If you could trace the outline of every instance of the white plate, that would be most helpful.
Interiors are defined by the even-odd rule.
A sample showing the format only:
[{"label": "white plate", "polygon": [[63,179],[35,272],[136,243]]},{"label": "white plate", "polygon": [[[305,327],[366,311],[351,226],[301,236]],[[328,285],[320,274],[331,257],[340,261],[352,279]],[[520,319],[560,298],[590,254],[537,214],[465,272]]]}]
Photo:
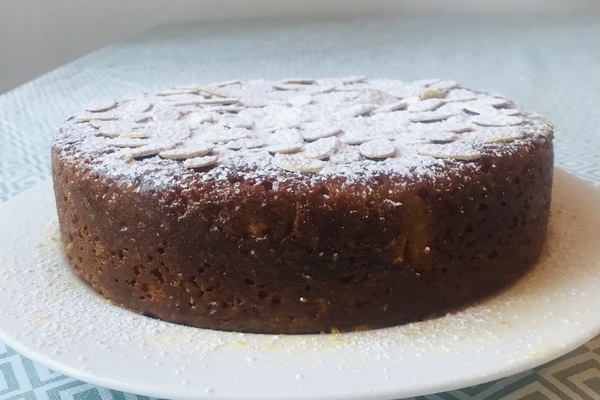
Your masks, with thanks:
[{"label": "white plate", "polygon": [[71,273],[61,253],[51,185],[46,183],[24,193],[0,207],[0,337],[9,345],[25,355],[67,375],[109,388],[146,395],[180,399],[372,399],[395,398],[455,389],[510,375],[544,363],[582,345],[600,332],[600,247],[597,242],[600,235],[600,191],[561,171],[556,173],[554,197],[548,244],[536,268],[511,288],[478,305],[445,317],[398,327],[351,334],[282,336],[229,333],[191,328],[158,321],[121,309],[104,301]]}]

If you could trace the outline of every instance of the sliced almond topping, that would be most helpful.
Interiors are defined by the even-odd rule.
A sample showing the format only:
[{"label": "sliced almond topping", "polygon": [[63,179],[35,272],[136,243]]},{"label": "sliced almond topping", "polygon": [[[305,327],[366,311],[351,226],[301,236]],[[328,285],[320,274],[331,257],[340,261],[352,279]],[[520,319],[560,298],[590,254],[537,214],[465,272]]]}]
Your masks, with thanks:
[{"label": "sliced almond topping", "polygon": [[315,79],[309,78],[288,78],[282,80],[281,83],[286,84],[295,84],[306,85],[310,85],[315,83]]},{"label": "sliced almond topping", "polygon": [[457,82],[452,80],[447,80],[445,81],[443,80],[429,85],[428,88],[437,90],[446,91],[457,88],[459,86]]},{"label": "sliced almond topping", "polygon": [[202,105],[232,105],[240,103],[240,99],[236,98],[225,97],[221,97],[221,98],[202,99],[197,102],[197,104]]},{"label": "sliced almond topping", "polygon": [[412,85],[417,86],[423,86],[427,87],[441,81],[439,78],[432,78],[430,79],[423,79],[412,82]]},{"label": "sliced almond topping", "polygon": [[440,99],[445,97],[446,93],[440,90],[428,88],[428,89],[423,90],[420,95],[421,100],[432,99]]},{"label": "sliced almond topping", "polygon": [[116,107],[118,105],[117,104],[114,100],[110,99],[101,99],[103,100],[98,100],[87,105],[85,109],[87,111],[95,113],[100,112],[104,112],[112,109]]},{"label": "sliced almond topping", "polygon": [[339,137],[340,141],[347,144],[351,145],[355,145],[364,143],[373,140],[381,139],[385,139],[388,135],[388,131],[379,129],[375,129],[371,126],[367,126],[363,125],[355,126],[349,125],[344,127],[344,134]]},{"label": "sliced almond topping", "polygon": [[201,157],[197,157],[188,159],[183,162],[183,167],[191,169],[196,168],[200,168],[209,166],[214,165],[218,162],[218,156],[203,156]]},{"label": "sliced almond topping", "polygon": [[134,148],[143,146],[149,144],[150,142],[146,140],[141,139],[127,138],[119,138],[119,137],[109,141],[108,144],[112,146],[119,147]]},{"label": "sliced almond topping", "polygon": [[462,133],[472,131],[475,126],[469,122],[470,117],[461,115],[457,115],[449,118],[446,120],[438,122],[422,124],[412,124],[408,126],[409,131],[424,132],[447,132]]},{"label": "sliced almond topping", "polygon": [[264,146],[265,144],[263,141],[257,138],[248,138],[246,139],[242,139],[230,142],[227,145],[228,148],[235,150],[240,150],[244,148],[252,149],[253,148],[259,148]]},{"label": "sliced almond topping", "polygon": [[353,84],[363,82],[367,80],[369,78],[368,77],[361,75],[358,75],[354,76],[350,76],[342,78],[341,77],[341,82],[345,84]]},{"label": "sliced almond topping", "polygon": [[299,152],[304,146],[304,144],[299,142],[295,143],[282,143],[270,146],[269,146],[267,150],[271,153],[290,154]]},{"label": "sliced almond topping", "polygon": [[420,112],[433,111],[441,107],[444,103],[440,100],[436,98],[432,98],[424,100],[413,102],[406,107],[409,112]]},{"label": "sliced almond topping", "polygon": [[390,157],[394,155],[396,151],[396,148],[393,143],[386,139],[376,139],[364,143],[359,146],[359,150],[361,154],[365,157],[378,159]]},{"label": "sliced almond topping", "polygon": [[287,99],[286,103],[291,106],[296,107],[300,107],[308,105],[313,101],[312,97],[308,95],[298,95]]},{"label": "sliced almond topping", "polygon": [[218,82],[211,85],[218,87],[230,86],[232,85],[239,84],[242,82],[239,80],[228,80],[226,81]]},{"label": "sliced almond topping", "polygon": [[140,115],[133,117],[133,120],[137,123],[147,123],[153,120],[151,115],[141,114],[143,115]]},{"label": "sliced almond topping", "polygon": [[234,128],[241,128],[250,129],[256,126],[254,122],[238,116],[234,114],[226,115],[221,118],[220,123],[227,127]]},{"label": "sliced almond topping", "polygon": [[457,140],[459,136],[454,133],[450,132],[438,132],[432,131],[430,132],[423,132],[419,134],[420,138],[429,142],[434,143],[446,143],[451,142]]},{"label": "sliced almond topping", "polygon": [[360,90],[358,96],[356,100],[359,103],[369,104],[373,104],[379,106],[396,103],[398,100],[396,97],[385,91],[373,88],[366,88]]},{"label": "sliced almond topping", "polygon": [[356,104],[352,106],[343,111],[342,114],[356,117],[365,115],[369,113],[377,108],[377,105],[373,104]]},{"label": "sliced almond topping", "polygon": [[128,132],[124,133],[120,133],[118,137],[122,138],[139,139],[145,139],[150,137],[150,135],[148,133],[144,132]]},{"label": "sliced almond topping", "polygon": [[165,142],[160,144],[154,143],[150,144],[130,150],[123,155],[126,160],[131,160],[137,158],[152,156],[159,154],[159,153],[177,145],[177,142]]},{"label": "sliced almond topping", "polygon": [[209,112],[193,112],[189,114],[188,115],[188,122],[194,125],[197,125],[208,122],[213,122],[214,120],[213,114]]},{"label": "sliced almond topping", "polygon": [[222,106],[211,107],[204,109],[207,111],[215,112],[221,114],[228,114],[226,113],[236,114],[244,110],[244,108],[236,106],[229,105],[229,106],[224,105]]},{"label": "sliced almond topping", "polygon": [[463,102],[476,100],[478,97],[478,95],[471,91],[466,89],[454,89],[449,92],[444,99],[444,101],[449,102]]},{"label": "sliced almond topping", "polygon": [[133,124],[120,123],[109,121],[102,121],[98,123],[98,133],[106,137],[118,137],[123,134],[136,132],[135,129],[136,128]]},{"label": "sliced almond topping", "polygon": [[430,145],[424,145],[417,148],[417,151],[420,155],[429,156],[442,159],[467,160],[474,160],[481,157],[481,153],[475,149],[465,145],[460,145],[450,144],[446,145],[440,144],[432,144]]},{"label": "sliced almond topping", "polygon": [[204,156],[212,151],[214,147],[213,143],[199,142],[197,143],[188,143],[183,146],[173,149],[162,151],[159,154],[160,157],[170,159],[185,159]]},{"label": "sliced almond topping", "polygon": [[458,114],[456,113],[447,112],[441,113],[443,112],[429,111],[424,111],[426,112],[416,113],[409,115],[409,120],[412,122],[417,122],[426,123],[431,122],[442,121],[447,119],[452,116]]},{"label": "sliced almond topping", "polygon": [[481,98],[480,97],[479,102],[487,104],[497,108],[510,108],[514,107],[514,105],[510,100],[500,97],[489,96],[485,96]]},{"label": "sliced almond topping", "polygon": [[89,125],[93,127],[94,128],[98,129],[104,125],[104,121],[94,119],[89,121]]},{"label": "sliced almond topping", "polygon": [[302,143],[303,139],[301,134],[299,130],[295,128],[281,128],[275,130],[272,136],[277,143]]},{"label": "sliced almond topping", "polygon": [[472,122],[476,124],[481,126],[494,127],[509,126],[518,125],[524,122],[522,118],[514,116],[506,116],[498,115],[494,116],[488,115],[480,115],[472,118]]},{"label": "sliced almond topping", "polygon": [[100,137],[101,136],[102,136],[110,138],[116,138],[120,136],[121,134],[121,133],[108,130],[104,130],[100,129],[98,133]]},{"label": "sliced almond topping", "polygon": [[344,164],[361,161],[362,157],[359,150],[357,146],[349,146],[343,150],[345,151],[336,152],[330,156],[330,162],[337,164]]},{"label": "sliced almond topping", "polygon": [[200,93],[206,96],[207,95],[210,97],[212,97],[226,98],[229,96],[220,93],[218,92],[218,88],[206,87],[202,86],[198,86],[198,91],[199,89]]},{"label": "sliced almond topping", "polygon": [[340,145],[339,140],[335,137],[328,137],[319,139],[311,143],[305,145],[302,153],[306,158],[315,159],[323,159],[327,158],[333,154]]},{"label": "sliced almond topping", "polygon": [[189,87],[187,88],[172,88],[167,90],[156,92],[156,95],[165,97],[168,96],[180,95],[191,94],[199,94],[199,92],[197,88]]},{"label": "sliced almond topping", "polygon": [[338,135],[343,131],[337,126],[329,126],[322,124],[315,124],[311,126],[307,126],[307,130],[303,131],[302,135],[305,140],[310,142],[318,139],[325,138]]},{"label": "sliced almond topping", "polygon": [[323,85],[315,88],[308,92],[309,95],[315,95],[329,93],[335,90],[337,86],[333,85]]},{"label": "sliced almond topping", "polygon": [[318,172],[325,166],[324,162],[320,160],[310,159],[300,156],[296,154],[276,154],[271,160],[272,164],[284,170],[292,172],[310,173],[314,173]]},{"label": "sliced almond topping", "polygon": [[175,121],[181,118],[181,112],[174,107],[165,105],[156,105],[152,110],[152,117],[154,121],[165,121],[163,122]]},{"label": "sliced almond topping", "polygon": [[94,120],[95,121],[115,121],[119,119],[117,116],[108,114],[106,115],[95,115],[91,114],[93,115],[80,115],[76,117],[76,121],[79,122],[90,122]]},{"label": "sliced almond topping", "polygon": [[473,115],[477,114],[481,115],[498,116],[512,116],[520,114],[520,110],[516,109],[503,108],[499,109],[489,104],[473,101],[475,102],[468,102],[464,104],[464,110],[469,114]]},{"label": "sliced almond topping", "polygon": [[150,110],[153,106],[153,105],[150,101],[143,99],[138,99],[127,103],[127,109],[136,114],[140,113],[144,113]]},{"label": "sliced almond topping", "polygon": [[216,126],[202,136],[202,139],[208,141],[215,143],[224,143],[236,140],[247,138],[251,132],[249,130],[241,128],[227,128]]},{"label": "sliced almond topping", "polygon": [[273,88],[277,90],[288,91],[292,91],[305,90],[307,85],[303,84],[281,83],[275,83],[277,84],[273,84]]},{"label": "sliced almond topping", "polygon": [[383,113],[396,111],[406,109],[407,107],[407,102],[403,101],[399,101],[392,103],[383,105],[374,110],[374,113]]},{"label": "sliced almond topping", "polygon": [[152,135],[160,138],[160,142],[181,142],[187,140],[191,135],[191,130],[187,124],[179,123],[174,123],[170,124],[165,124],[156,126],[154,130],[152,131]]},{"label": "sliced almond topping", "polygon": [[516,128],[503,128],[497,129],[491,128],[486,130],[479,133],[477,137],[482,139],[483,143],[488,144],[501,143],[505,143],[514,141],[523,138],[523,133],[520,129]]}]

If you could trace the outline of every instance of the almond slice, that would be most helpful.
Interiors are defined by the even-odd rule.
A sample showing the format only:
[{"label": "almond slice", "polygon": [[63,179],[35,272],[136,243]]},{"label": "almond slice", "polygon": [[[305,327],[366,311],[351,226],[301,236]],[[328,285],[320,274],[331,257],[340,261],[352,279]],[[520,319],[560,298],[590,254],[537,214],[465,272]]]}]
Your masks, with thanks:
[{"label": "almond slice", "polygon": [[256,126],[254,122],[238,116],[234,114],[230,114],[232,115],[227,115],[222,117],[220,121],[224,126],[232,128],[239,128],[250,129]]},{"label": "almond slice", "polygon": [[304,147],[303,143],[296,142],[298,143],[282,143],[270,146],[269,146],[267,150],[271,153],[286,154],[296,153],[300,151]]},{"label": "almond slice", "polygon": [[393,143],[386,139],[376,139],[364,143],[359,146],[359,151],[364,157],[377,159],[386,158],[393,156],[396,152],[396,148]]},{"label": "almond slice", "polygon": [[85,107],[86,111],[93,112],[93,113],[100,112],[104,112],[112,109],[116,107],[118,105],[117,104],[114,100],[110,99],[101,99],[103,100],[98,100],[89,104]]},{"label": "almond slice", "polygon": [[107,143],[111,146],[120,147],[132,148],[141,147],[151,143],[148,141],[143,139],[125,138],[121,138],[117,137],[117,138],[111,140]]},{"label": "almond slice", "polygon": [[433,99],[440,99],[445,97],[446,93],[436,89],[429,88],[424,90],[420,93],[420,97],[422,100]]},{"label": "almond slice", "polygon": [[122,133],[117,136],[120,138],[139,139],[145,139],[150,137],[149,133],[143,132],[128,132],[126,133]]},{"label": "almond slice", "polygon": [[354,76],[349,76],[341,78],[341,82],[345,84],[351,84],[360,83],[365,81],[369,78],[366,76],[360,75],[356,75]]},{"label": "almond slice", "polygon": [[315,95],[329,93],[335,90],[337,86],[333,85],[321,85],[323,86],[319,86],[312,90],[307,93],[310,95]]},{"label": "almond slice", "polygon": [[290,84],[309,85],[316,83],[315,79],[309,78],[289,78],[281,80],[281,83],[286,84]]},{"label": "almond slice", "polygon": [[248,148],[249,149],[262,147],[266,144],[263,141],[257,138],[249,138],[245,139],[242,139],[230,142],[227,145],[228,148],[235,150],[240,150],[244,148]]},{"label": "almond slice", "polygon": [[482,140],[483,143],[487,144],[502,143],[506,143],[514,141],[523,138],[523,133],[520,129],[512,127],[514,128],[501,128],[495,129],[491,128],[481,132],[479,132],[477,138]]},{"label": "almond slice", "polygon": [[430,89],[434,89],[438,90],[445,91],[451,90],[456,88],[460,85],[455,81],[451,80],[443,80],[429,85],[428,88]]},{"label": "almond slice", "polygon": [[374,113],[380,113],[391,112],[406,109],[408,104],[404,101],[399,101],[389,104],[383,105],[374,110]]},{"label": "almond slice", "polygon": [[161,91],[154,93],[158,96],[160,96],[164,97],[177,95],[194,94],[196,95],[199,94],[199,90],[196,88],[189,87],[187,88],[173,88],[162,91]]},{"label": "almond slice", "polygon": [[292,172],[310,173],[314,173],[318,172],[325,166],[324,162],[320,160],[310,159],[305,158],[296,154],[276,154],[271,160],[272,164],[284,170]]},{"label": "almond slice", "polygon": [[232,86],[230,85],[240,84],[241,82],[241,80],[226,80],[228,81],[223,81],[212,84],[213,86],[217,87]]},{"label": "almond slice", "polygon": [[409,115],[409,120],[412,122],[416,122],[425,123],[441,121],[445,120],[458,113],[446,112],[443,113],[434,111],[426,111]]},{"label": "almond slice", "polygon": [[167,149],[177,145],[177,142],[164,142],[166,143],[144,145],[144,146],[130,150],[124,154],[124,158],[128,161],[138,158],[152,156],[156,155],[163,151],[167,150]]},{"label": "almond slice", "polygon": [[238,104],[240,103],[240,99],[236,98],[224,97],[220,97],[218,98],[214,98],[198,100],[197,104],[202,105],[231,105]]},{"label": "almond slice", "polygon": [[307,95],[297,95],[299,96],[294,96],[288,99],[287,99],[286,103],[289,105],[293,107],[302,107],[310,104],[313,100],[311,96]]},{"label": "almond slice", "polygon": [[445,143],[452,142],[458,139],[459,136],[456,134],[451,132],[435,131],[431,131],[429,132],[423,132],[418,136],[422,139],[428,142],[435,143]]},{"label": "almond slice", "polygon": [[424,145],[417,148],[418,154],[431,157],[443,159],[466,160],[474,160],[481,157],[481,153],[475,149],[464,145],[454,145],[432,144],[430,145]]},{"label": "almond slice", "polygon": [[150,101],[143,99],[138,99],[127,103],[126,107],[131,113],[138,114],[148,112],[153,106],[153,105]]},{"label": "almond slice", "polygon": [[219,161],[217,156],[203,156],[201,157],[197,157],[185,160],[183,163],[183,167],[191,169],[196,168],[200,168],[210,166],[215,164]]},{"label": "almond slice", "polygon": [[202,137],[203,140],[215,143],[225,143],[246,138],[248,137],[251,132],[249,130],[242,128],[226,128],[217,126],[212,129],[206,132]]},{"label": "almond slice", "polygon": [[154,121],[160,121],[165,122],[176,121],[181,118],[181,112],[174,107],[166,105],[156,105],[152,110],[151,114]]},{"label": "almond slice", "polygon": [[305,140],[310,142],[314,141],[318,139],[325,138],[338,135],[343,131],[337,126],[328,126],[321,124],[317,123],[309,127],[308,126],[306,130],[302,132],[302,136]]},{"label": "almond slice", "polygon": [[330,156],[338,149],[340,145],[340,141],[335,137],[328,137],[319,139],[311,143],[305,145],[303,150],[302,155],[310,159],[324,159]]},{"label": "almond slice", "polygon": [[373,104],[356,104],[352,106],[347,108],[347,109],[342,111],[342,114],[348,116],[352,116],[357,117],[365,115],[369,113],[377,108],[377,105]]},{"label": "almond slice", "polygon": [[422,112],[433,111],[441,107],[444,103],[440,100],[436,98],[430,98],[425,100],[417,101],[408,105],[406,109],[410,112]]},{"label": "almond slice", "polygon": [[497,127],[518,125],[524,122],[522,118],[514,116],[492,115],[480,115],[472,118],[472,122],[479,126],[492,127]]},{"label": "almond slice", "polygon": [[191,124],[195,125],[199,125],[206,122],[212,122],[214,121],[214,117],[212,113],[208,112],[193,112],[189,114],[188,115],[188,122]]},{"label": "almond slice", "polygon": [[161,158],[174,159],[186,159],[204,156],[213,150],[214,145],[210,143],[204,143],[188,143],[181,147],[160,152],[159,155]]}]

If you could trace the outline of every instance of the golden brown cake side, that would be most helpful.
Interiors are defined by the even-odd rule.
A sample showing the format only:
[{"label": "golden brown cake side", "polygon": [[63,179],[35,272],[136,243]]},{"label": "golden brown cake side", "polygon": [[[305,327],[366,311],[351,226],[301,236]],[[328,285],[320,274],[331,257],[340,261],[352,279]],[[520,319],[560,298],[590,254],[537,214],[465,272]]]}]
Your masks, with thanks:
[{"label": "golden brown cake side", "polygon": [[285,171],[275,165],[249,173],[225,166],[184,169],[179,162],[152,156],[133,160],[125,158],[119,168],[139,169],[134,173],[109,171],[98,155],[77,138],[78,122],[67,121],[52,148],[53,175],[62,237],[70,264],[93,288],[115,303],[157,318],[204,328],[269,333],[298,333],[371,328],[401,324],[460,308],[499,290],[522,275],[537,258],[544,243],[552,182],[552,132],[550,126],[531,117],[535,122],[527,134],[509,142],[472,144],[479,156],[468,160],[438,158],[417,170],[377,172],[382,160],[362,161],[373,168],[363,173],[320,174]]}]

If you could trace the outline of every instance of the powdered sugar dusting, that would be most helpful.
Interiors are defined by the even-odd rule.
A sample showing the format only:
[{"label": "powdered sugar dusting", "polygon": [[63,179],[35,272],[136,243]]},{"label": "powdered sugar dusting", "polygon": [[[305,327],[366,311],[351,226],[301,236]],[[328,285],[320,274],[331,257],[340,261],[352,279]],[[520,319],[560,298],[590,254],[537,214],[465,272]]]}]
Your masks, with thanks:
[{"label": "powdered sugar dusting", "polygon": [[[234,174],[251,179],[275,178],[288,180],[293,172],[307,175],[300,179],[317,180],[339,175],[349,182],[380,174],[412,176],[435,176],[444,170],[465,168],[466,163],[479,158],[514,151],[520,142],[551,135],[552,127],[542,117],[521,111],[505,98],[462,88],[455,82],[436,79],[408,82],[392,80],[370,80],[362,76],[329,79],[291,78],[276,82],[257,80],[177,87],[158,92],[129,96],[118,101],[102,100],[88,106],[85,111],[63,123],[53,145],[65,151],[62,156],[90,158],[89,166],[112,178],[131,183],[143,173],[151,172],[154,187],[164,187],[176,176],[194,175],[193,180],[220,179]],[[210,164],[186,162],[190,158],[210,156]],[[294,154],[280,158],[279,154]]]}]

